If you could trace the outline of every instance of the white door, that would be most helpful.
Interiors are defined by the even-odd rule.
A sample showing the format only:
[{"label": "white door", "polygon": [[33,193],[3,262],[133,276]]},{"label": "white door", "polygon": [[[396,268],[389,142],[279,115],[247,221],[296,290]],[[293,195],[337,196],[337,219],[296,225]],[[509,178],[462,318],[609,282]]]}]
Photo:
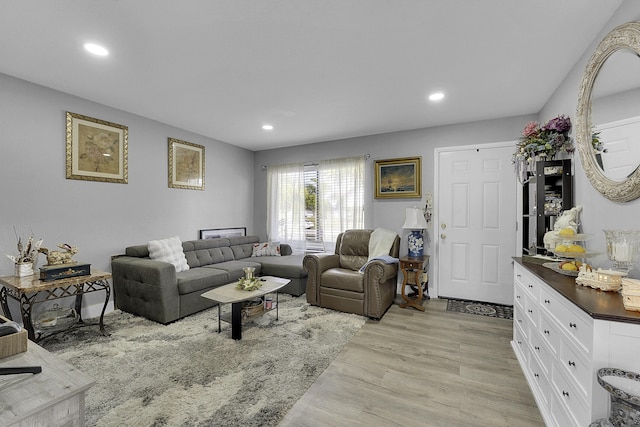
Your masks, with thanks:
[{"label": "white door", "polygon": [[511,156],[515,145],[511,142],[470,147],[449,148],[436,150],[437,216],[434,231],[437,270],[436,275],[438,296],[512,305],[513,301],[513,287],[512,258],[515,254],[516,240],[516,181],[511,162]]},{"label": "white door", "polygon": [[603,172],[604,171],[607,177],[615,181],[624,181],[629,174],[633,173],[640,163],[640,124],[640,117],[633,117],[628,119],[598,125],[597,129],[600,133],[600,139],[603,143],[603,147],[606,151],[601,154]]}]

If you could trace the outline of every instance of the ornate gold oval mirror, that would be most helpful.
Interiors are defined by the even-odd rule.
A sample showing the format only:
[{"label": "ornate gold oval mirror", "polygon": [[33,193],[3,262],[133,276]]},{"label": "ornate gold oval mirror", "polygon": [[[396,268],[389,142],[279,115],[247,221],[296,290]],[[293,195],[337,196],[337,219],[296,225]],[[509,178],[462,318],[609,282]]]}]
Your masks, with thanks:
[{"label": "ornate gold oval mirror", "polygon": [[576,142],[585,173],[594,188],[607,198],[616,202],[627,202],[640,197],[640,22],[631,22],[616,27],[602,40],[588,62],[580,87],[576,116]]}]

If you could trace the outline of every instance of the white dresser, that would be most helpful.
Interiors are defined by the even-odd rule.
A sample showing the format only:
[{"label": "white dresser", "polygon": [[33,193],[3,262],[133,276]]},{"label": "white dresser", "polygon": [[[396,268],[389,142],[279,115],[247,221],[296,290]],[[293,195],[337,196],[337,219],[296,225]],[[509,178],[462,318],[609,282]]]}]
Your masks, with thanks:
[{"label": "white dresser", "polygon": [[84,425],[84,411],[85,393],[93,385],[94,381],[86,375],[29,340],[26,351],[0,360],[0,367],[42,366],[42,372],[37,374],[23,374],[0,376],[0,426],[23,427],[80,427]]},{"label": "white dresser", "polygon": [[614,367],[640,373],[640,313],[625,311],[620,294],[600,291],[576,285],[574,277],[561,275],[539,264],[526,262],[516,257],[514,272],[514,332],[512,345],[546,424],[561,427],[573,426],[586,427],[594,420],[607,417],[609,409],[609,395],[597,382],[596,374],[599,368]]}]

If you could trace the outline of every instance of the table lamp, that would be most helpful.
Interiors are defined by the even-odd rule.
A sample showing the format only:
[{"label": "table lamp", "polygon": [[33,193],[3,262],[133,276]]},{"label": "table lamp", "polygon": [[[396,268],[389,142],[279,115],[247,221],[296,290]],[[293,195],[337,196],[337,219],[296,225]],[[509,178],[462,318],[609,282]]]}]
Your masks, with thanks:
[{"label": "table lamp", "polygon": [[423,251],[424,247],[423,230],[428,226],[423,214],[422,210],[416,207],[406,208],[406,217],[405,222],[402,228],[412,230],[408,237],[408,253],[409,257],[422,257],[424,253]]}]

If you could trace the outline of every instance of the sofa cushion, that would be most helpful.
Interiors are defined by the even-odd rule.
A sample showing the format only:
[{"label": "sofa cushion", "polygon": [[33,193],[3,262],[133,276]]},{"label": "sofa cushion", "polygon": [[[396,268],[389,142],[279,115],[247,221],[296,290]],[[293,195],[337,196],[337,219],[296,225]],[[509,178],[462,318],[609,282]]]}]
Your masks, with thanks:
[{"label": "sofa cushion", "polygon": [[245,275],[243,268],[247,267],[251,267],[255,268],[254,275],[260,275],[262,267],[259,263],[248,261],[238,261],[234,260],[215,264],[210,266],[206,266],[203,268],[213,268],[222,270],[226,271],[229,275],[229,280],[234,281],[239,279]]},{"label": "sofa cushion", "polygon": [[290,279],[307,277],[308,275],[307,271],[303,268],[303,262],[304,254],[299,255],[279,256],[272,256],[260,257],[259,261],[262,266],[261,274],[279,277],[290,278]]},{"label": "sofa cushion", "polygon": [[261,242],[259,243],[254,243],[252,247],[252,257],[273,256],[281,256],[280,250],[280,246],[279,242]]},{"label": "sofa cushion", "polygon": [[335,268],[325,271],[321,276],[321,288],[327,288],[338,289],[346,291],[350,291],[362,293],[364,292],[364,275],[359,273],[359,272],[348,269],[340,268]]},{"label": "sofa cushion", "polygon": [[221,248],[197,249],[199,250],[190,251],[185,253],[188,263],[192,268],[210,265],[222,262],[234,260],[233,253],[229,247],[219,247]]},{"label": "sofa cushion", "polygon": [[340,267],[353,270],[359,270],[368,259],[368,253],[371,230],[348,230],[343,233],[341,240],[339,249],[340,261]]},{"label": "sofa cushion", "polygon": [[230,281],[228,272],[223,270],[212,268],[196,268],[185,271],[176,274],[178,293],[181,295],[189,293],[208,290],[214,287],[228,283]]},{"label": "sofa cushion", "polygon": [[153,260],[167,262],[173,264],[177,272],[189,270],[189,266],[183,250],[182,242],[178,236],[175,236],[170,238],[158,240],[153,240],[148,242],[149,257]]}]

